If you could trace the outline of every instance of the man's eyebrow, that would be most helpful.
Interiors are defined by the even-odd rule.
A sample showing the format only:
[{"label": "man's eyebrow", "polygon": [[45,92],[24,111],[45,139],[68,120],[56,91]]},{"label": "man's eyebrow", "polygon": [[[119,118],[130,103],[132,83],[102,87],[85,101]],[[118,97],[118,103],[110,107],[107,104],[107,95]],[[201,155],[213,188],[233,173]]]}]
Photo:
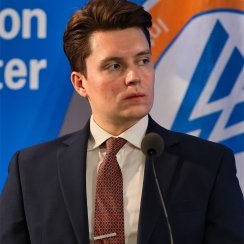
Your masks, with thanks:
[{"label": "man's eyebrow", "polygon": [[120,61],[124,58],[120,57],[112,56],[111,57],[107,57],[101,60],[101,64],[107,63],[113,61]]},{"label": "man's eyebrow", "polygon": [[[102,64],[107,63],[112,61],[116,61],[118,62],[123,60],[124,59],[123,57],[111,56],[109,57],[107,57],[101,60],[101,62]],[[136,54],[134,57],[138,57],[146,55],[151,55],[151,50],[144,50],[146,51],[142,51]]]},{"label": "man's eyebrow", "polygon": [[140,52],[135,55],[135,57],[147,55],[151,55],[151,50],[146,50],[141,52]]}]

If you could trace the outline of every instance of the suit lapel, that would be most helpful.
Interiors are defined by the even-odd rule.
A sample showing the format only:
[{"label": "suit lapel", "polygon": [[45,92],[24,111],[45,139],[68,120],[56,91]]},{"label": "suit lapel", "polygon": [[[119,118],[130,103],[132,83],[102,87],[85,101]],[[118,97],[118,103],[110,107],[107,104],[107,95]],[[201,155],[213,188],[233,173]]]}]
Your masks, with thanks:
[{"label": "suit lapel", "polygon": [[[147,244],[158,220],[158,218],[161,218],[165,219],[161,202],[159,196],[152,167],[152,163],[150,159],[147,159],[146,161],[143,187],[140,212],[138,230],[138,244]],[[147,133],[151,132],[155,132],[161,135],[165,142],[165,150],[163,154],[159,157],[155,159],[155,168],[156,172],[167,209],[167,195],[176,167],[178,163],[178,156],[174,155],[170,153],[170,148],[174,145],[178,143],[176,139],[170,135],[168,131],[158,126],[150,117],[149,121],[149,125]],[[166,241],[168,237],[167,231],[167,227],[162,227],[162,236],[165,236]]]},{"label": "suit lapel", "polygon": [[89,133],[89,122],[85,128],[81,131],[75,134],[67,140],[63,142],[64,146],[58,153],[58,169],[59,179],[64,200],[71,223],[78,242],[80,244],[85,243],[89,243],[89,238],[88,221],[87,210],[86,187],[86,162],[87,144]]}]

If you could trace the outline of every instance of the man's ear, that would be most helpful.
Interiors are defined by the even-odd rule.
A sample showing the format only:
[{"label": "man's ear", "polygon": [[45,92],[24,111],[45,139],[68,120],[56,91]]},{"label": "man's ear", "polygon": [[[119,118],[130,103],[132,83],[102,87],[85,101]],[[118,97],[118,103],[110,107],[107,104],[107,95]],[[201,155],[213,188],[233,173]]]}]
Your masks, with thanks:
[{"label": "man's ear", "polygon": [[87,97],[88,96],[86,92],[86,90],[84,86],[84,84],[86,81],[86,80],[85,76],[78,72],[74,71],[71,74],[71,80],[74,87],[74,88],[78,94],[84,97]]}]

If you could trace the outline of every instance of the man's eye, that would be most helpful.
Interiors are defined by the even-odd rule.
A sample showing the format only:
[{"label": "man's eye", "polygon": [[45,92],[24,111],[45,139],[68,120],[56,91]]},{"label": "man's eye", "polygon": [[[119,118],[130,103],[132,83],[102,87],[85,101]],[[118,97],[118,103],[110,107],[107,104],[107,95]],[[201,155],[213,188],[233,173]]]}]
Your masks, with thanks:
[{"label": "man's eye", "polygon": [[139,60],[138,64],[140,65],[144,65],[148,63],[150,63],[150,58],[149,57],[147,58],[143,58],[140,60]]},{"label": "man's eye", "polygon": [[121,66],[119,65],[121,64],[115,63],[113,64],[111,64],[107,66],[107,69],[112,71],[117,70],[119,70]]}]

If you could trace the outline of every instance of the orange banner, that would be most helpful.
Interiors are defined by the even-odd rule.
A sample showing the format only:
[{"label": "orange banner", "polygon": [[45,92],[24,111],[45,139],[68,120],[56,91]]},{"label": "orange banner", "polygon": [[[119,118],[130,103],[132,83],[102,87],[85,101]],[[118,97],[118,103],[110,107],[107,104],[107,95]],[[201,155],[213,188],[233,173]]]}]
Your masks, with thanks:
[{"label": "orange banner", "polygon": [[196,15],[204,12],[217,10],[219,9],[238,10],[236,11],[244,10],[244,0],[200,0],[196,1],[192,0],[161,0],[149,10],[153,17],[153,25],[151,29],[152,48],[153,56],[153,61],[156,62],[161,54],[183,27],[186,23]]}]

